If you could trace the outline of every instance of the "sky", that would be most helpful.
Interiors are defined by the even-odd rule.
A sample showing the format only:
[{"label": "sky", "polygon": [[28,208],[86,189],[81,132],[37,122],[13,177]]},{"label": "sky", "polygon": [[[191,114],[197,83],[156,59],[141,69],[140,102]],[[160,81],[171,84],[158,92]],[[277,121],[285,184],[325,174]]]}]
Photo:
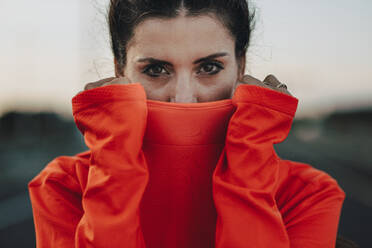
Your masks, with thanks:
[{"label": "sky", "polygon": [[[296,118],[322,116],[332,111],[372,106],[372,30],[370,26],[372,22],[372,1],[367,0],[309,1],[301,0],[293,1],[254,0],[251,7],[256,9],[256,26],[247,55],[246,73],[262,80],[269,74],[273,74],[282,82],[287,84],[290,91],[299,101]],[[66,0],[62,1],[52,0],[0,0],[0,70],[2,77],[0,81],[0,115],[8,111],[16,110],[27,111],[55,111],[67,118],[71,118],[71,98],[81,90],[86,83],[114,75],[113,60],[110,49],[108,32],[104,13],[109,0]]]}]

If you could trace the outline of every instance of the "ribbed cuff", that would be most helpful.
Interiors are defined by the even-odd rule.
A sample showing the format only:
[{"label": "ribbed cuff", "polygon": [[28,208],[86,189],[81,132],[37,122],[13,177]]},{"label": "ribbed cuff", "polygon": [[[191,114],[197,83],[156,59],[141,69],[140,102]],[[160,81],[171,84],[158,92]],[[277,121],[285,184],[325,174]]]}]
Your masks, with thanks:
[{"label": "ribbed cuff", "polygon": [[271,89],[261,86],[245,84],[240,84],[236,89],[234,94],[232,98],[233,103],[243,102],[255,104],[259,105],[285,113],[289,115],[294,116],[296,112],[298,104],[298,99],[290,95]]},{"label": "ribbed cuff", "polygon": [[117,84],[102,86],[88,90],[83,91],[78,94],[72,98],[72,110],[73,114],[83,110],[93,105],[103,103],[109,101],[146,101],[146,95],[145,91],[143,87],[140,83],[133,83],[129,84]]}]

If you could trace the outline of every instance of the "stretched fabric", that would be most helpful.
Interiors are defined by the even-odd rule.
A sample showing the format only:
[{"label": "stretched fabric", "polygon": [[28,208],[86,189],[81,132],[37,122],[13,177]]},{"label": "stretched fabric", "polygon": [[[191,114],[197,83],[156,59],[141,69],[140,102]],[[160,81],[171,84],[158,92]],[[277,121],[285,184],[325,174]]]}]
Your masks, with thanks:
[{"label": "stretched fabric", "polygon": [[37,247],[131,247],[135,248],[206,247],[231,248],[252,247],[335,247],[339,218],[345,194],[333,177],[304,163],[281,159],[276,153],[273,145],[283,141],[289,133],[298,102],[296,98],[273,90],[253,85],[239,85],[231,99],[202,103],[172,103],[148,100],[140,83],[124,85],[109,85],[81,92],[72,99],[73,116],[89,150],[72,156],[60,156],[49,162],[43,170],[29,182],[28,186],[33,210]]}]

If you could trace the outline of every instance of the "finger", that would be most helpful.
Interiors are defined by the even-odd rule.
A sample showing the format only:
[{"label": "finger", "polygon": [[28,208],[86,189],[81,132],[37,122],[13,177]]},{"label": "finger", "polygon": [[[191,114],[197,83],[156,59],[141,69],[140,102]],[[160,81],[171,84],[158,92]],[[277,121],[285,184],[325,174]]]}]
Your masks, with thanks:
[{"label": "finger", "polygon": [[262,82],[258,79],[246,74],[246,75],[243,76],[242,84],[243,83],[257,85],[258,85],[262,86],[263,82]]},{"label": "finger", "polygon": [[264,79],[264,82],[265,84],[270,86],[274,89],[283,93],[290,95],[293,95],[284,87],[282,87],[278,88],[278,86],[282,84],[274,75],[270,74]]},{"label": "finger", "polygon": [[84,90],[87,90],[99,87],[107,82],[109,82],[116,78],[114,77],[109,77],[111,78],[106,78],[98,81],[89,83],[85,85]]},{"label": "finger", "polygon": [[123,76],[123,77],[116,78],[111,81],[108,82],[103,85],[119,84],[131,84],[131,82],[127,77]]},{"label": "finger", "polygon": [[100,86],[102,84],[99,82],[93,82],[86,84],[84,88],[84,90],[89,90]]},{"label": "finger", "polygon": [[273,88],[268,85],[267,85],[258,79],[252,76],[248,75],[244,75],[243,77],[243,81],[242,83],[253,85],[255,85],[271,89]]},{"label": "finger", "polygon": [[239,85],[243,84],[254,85],[260,86],[263,87],[270,88],[267,86],[262,82],[256,78],[253,77],[247,74],[246,74],[236,82],[232,89],[230,96],[231,99],[235,93],[235,92]]},{"label": "finger", "polygon": [[269,74],[263,81],[264,83],[273,87],[276,87],[282,83],[274,76],[275,75]]},{"label": "finger", "polygon": [[277,88],[279,87],[275,87],[276,90],[281,92],[292,96],[292,94],[288,91],[289,90],[283,87]]},{"label": "finger", "polygon": [[264,79],[264,83],[259,80],[249,75],[244,75],[243,78],[242,83],[250,84],[252,85],[256,85],[271,89],[287,94],[292,96],[292,95],[287,89],[283,88],[278,88],[277,86],[281,84],[280,82],[274,75],[270,74]]},{"label": "finger", "polygon": [[115,77],[111,77],[103,79],[102,79],[96,82],[100,82],[103,83],[109,82],[117,78]]}]

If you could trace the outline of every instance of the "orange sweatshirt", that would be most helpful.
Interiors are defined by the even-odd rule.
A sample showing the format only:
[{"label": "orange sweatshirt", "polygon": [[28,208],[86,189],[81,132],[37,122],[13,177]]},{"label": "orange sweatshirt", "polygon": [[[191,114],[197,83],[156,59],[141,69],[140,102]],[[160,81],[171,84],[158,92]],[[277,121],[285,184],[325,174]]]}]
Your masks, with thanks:
[{"label": "orange sweatshirt", "polygon": [[77,126],[84,136],[88,151],[71,156],[60,156],[51,161],[28,185],[32,205],[36,235],[37,247],[75,247],[184,248],[213,247],[222,248],[269,247],[334,248],[335,244],[340,214],[345,194],[336,181],[329,175],[306,164],[282,159],[275,152],[273,144],[283,141],[288,135],[298,104],[297,98],[269,89],[252,85],[239,85],[231,99],[201,103],[173,103],[148,100],[141,84],[135,83],[126,85],[109,85],[81,92],[72,99],[73,116]]}]

